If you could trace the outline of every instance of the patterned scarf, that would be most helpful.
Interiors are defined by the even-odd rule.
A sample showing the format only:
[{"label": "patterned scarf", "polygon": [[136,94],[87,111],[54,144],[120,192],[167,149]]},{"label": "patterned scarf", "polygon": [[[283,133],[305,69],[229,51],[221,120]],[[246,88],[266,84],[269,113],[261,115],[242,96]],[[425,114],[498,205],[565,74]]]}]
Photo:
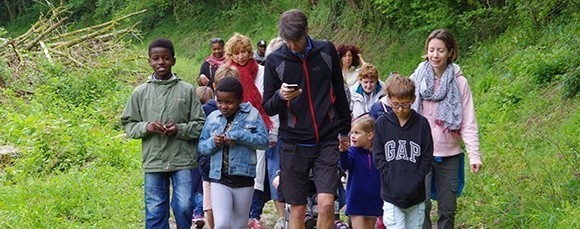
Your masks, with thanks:
[{"label": "patterned scarf", "polygon": [[212,67],[217,68],[222,65],[225,61],[225,56],[223,56],[219,58],[217,58],[212,55],[211,55],[207,57],[206,60]]},{"label": "patterned scarf", "polygon": [[451,131],[456,131],[460,130],[462,118],[462,108],[461,97],[456,77],[454,74],[455,69],[452,63],[449,63],[446,67],[444,72],[441,77],[439,87],[436,92],[434,88],[435,75],[433,69],[428,61],[424,61],[415,71],[414,79],[416,86],[415,94],[417,98],[413,104],[413,108],[419,113],[421,113],[423,100],[438,102],[437,110],[435,116],[437,124],[442,124],[447,129]]},{"label": "patterned scarf", "polygon": [[254,82],[256,76],[258,72],[258,64],[254,59],[250,59],[244,66],[238,64],[233,61],[229,61],[229,65],[236,67],[240,75],[240,80],[244,88],[243,93],[243,102],[248,102],[259,111],[264,122],[268,130],[272,129],[273,124],[269,117],[266,113],[262,106],[262,97],[259,91]]}]

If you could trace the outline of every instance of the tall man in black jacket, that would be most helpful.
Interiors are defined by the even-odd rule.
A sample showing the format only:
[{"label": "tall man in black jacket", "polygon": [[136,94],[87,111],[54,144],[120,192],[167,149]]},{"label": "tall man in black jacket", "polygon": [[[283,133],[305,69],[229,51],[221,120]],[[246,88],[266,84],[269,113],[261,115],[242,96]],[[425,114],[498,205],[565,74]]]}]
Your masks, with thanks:
[{"label": "tall man in black jacket", "polygon": [[280,188],[286,201],[290,206],[290,228],[297,229],[304,228],[304,217],[306,210],[306,198],[309,176],[311,169],[318,196],[318,211],[317,228],[333,228],[334,200],[339,183],[338,163],[339,157],[338,144],[349,144],[348,135],[351,120],[350,111],[343,85],[343,79],[339,59],[333,43],[315,40],[309,38],[307,17],[302,11],[294,9],[283,12],[278,23],[279,35],[286,44],[269,55],[265,65],[263,106],[268,115],[279,115],[280,119],[279,135],[281,140],[280,161],[281,159]]}]

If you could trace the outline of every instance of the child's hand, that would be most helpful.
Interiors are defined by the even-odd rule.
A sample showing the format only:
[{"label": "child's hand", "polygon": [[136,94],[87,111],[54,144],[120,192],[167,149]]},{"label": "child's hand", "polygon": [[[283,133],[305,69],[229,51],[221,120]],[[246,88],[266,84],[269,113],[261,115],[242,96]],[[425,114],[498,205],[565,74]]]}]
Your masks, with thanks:
[{"label": "child's hand", "polygon": [[226,141],[226,138],[224,134],[216,134],[214,137],[214,143],[216,147],[220,147],[224,145]]},{"label": "child's hand", "polygon": [[232,145],[236,142],[235,141],[234,139],[230,139],[226,138],[225,143],[225,145]]},{"label": "child's hand", "polygon": [[164,134],[166,131],[166,129],[164,125],[157,120],[154,120],[156,121],[149,122],[146,127],[147,132],[152,133],[160,134]]},{"label": "child's hand", "polygon": [[278,189],[279,185],[279,176],[275,176],[275,177],[272,182],[272,185],[276,188],[274,189]]},{"label": "child's hand", "polygon": [[348,150],[350,143],[348,142],[340,142],[339,145],[339,150],[340,152],[344,152]]},{"label": "child's hand", "polygon": [[164,126],[165,128],[165,132],[164,134],[171,137],[175,136],[177,134],[178,128],[174,123],[170,121]]},{"label": "child's hand", "polygon": [[342,136],[343,135],[339,136],[339,151],[342,152],[347,151],[349,146],[350,146],[350,140],[348,135]]}]

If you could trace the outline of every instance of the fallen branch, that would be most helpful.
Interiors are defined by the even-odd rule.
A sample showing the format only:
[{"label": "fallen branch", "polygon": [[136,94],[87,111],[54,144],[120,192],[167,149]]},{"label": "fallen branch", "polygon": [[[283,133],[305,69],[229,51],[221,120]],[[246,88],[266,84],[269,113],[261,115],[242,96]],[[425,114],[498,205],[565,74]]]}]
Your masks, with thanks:
[{"label": "fallen branch", "polygon": [[[67,66],[82,68],[90,67],[97,63],[96,59],[103,56],[114,55],[117,50],[122,49],[124,44],[122,39],[128,35],[140,37],[139,32],[136,28],[139,22],[123,28],[119,28],[126,19],[145,12],[146,10],[137,11],[106,22],[69,32],[67,30],[68,10],[63,7],[56,7],[39,17],[38,21],[31,26],[25,33],[15,38],[0,38],[0,59],[4,60],[13,71],[10,77],[14,77],[14,81],[26,82],[32,87],[37,80],[31,79],[38,75],[33,73],[39,71],[39,58],[45,59],[52,64],[60,62]],[[11,78],[3,78],[7,81]]]},{"label": "fallen branch", "polygon": [[48,50],[45,44],[43,43],[45,42],[40,41],[39,43],[45,55],[45,56],[50,63],[53,63],[52,59]]},{"label": "fallen branch", "polygon": [[[140,10],[142,11],[135,12],[112,20],[107,22],[92,26],[65,33],[62,34],[53,38],[54,40],[68,37],[77,35],[78,34],[82,33],[91,32],[94,30],[98,30],[103,27],[108,26],[114,23],[116,23],[133,16],[146,12],[146,10]],[[50,40],[48,41],[54,41],[52,40],[48,39]]]},{"label": "fallen branch", "polygon": [[67,40],[62,42],[58,42],[50,45],[52,47],[59,49],[67,47],[70,47],[74,45],[90,39],[106,33],[109,30],[113,28],[113,25],[109,25],[109,26],[104,28],[80,37],[71,40]]},{"label": "fallen branch", "polygon": [[35,46],[46,34],[50,33],[54,30],[61,26],[68,18],[67,16],[56,23],[51,26],[51,27],[44,31],[32,41],[27,44],[25,48],[27,50],[31,50],[31,48]]},{"label": "fallen branch", "polygon": [[73,58],[70,54],[66,53],[56,50],[54,50],[53,53],[55,53],[55,54],[65,58],[73,63],[78,67],[84,67],[83,63]]}]

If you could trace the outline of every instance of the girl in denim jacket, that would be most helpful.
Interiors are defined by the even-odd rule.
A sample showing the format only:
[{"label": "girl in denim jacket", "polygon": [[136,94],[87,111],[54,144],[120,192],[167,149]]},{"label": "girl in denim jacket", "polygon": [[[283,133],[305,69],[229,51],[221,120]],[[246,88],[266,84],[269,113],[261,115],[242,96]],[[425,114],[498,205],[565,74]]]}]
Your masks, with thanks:
[{"label": "girl in denim jacket", "polygon": [[216,87],[216,99],[219,112],[215,111],[208,116],[204,125],[198,146],[200,154],[210,156],[210,167],[209,176],[211,184],[211,195],[215,224],[215,228],[240,228],[247,227],[250,206],[254,189],[254,178],[256,174],[256,150],[260,149],[265,150],[268,146],[268,137],[265,125],[257,109],[247,102],[242,103],[243,88],[241,83],[236,77],[226,77],[219,81]]}]

